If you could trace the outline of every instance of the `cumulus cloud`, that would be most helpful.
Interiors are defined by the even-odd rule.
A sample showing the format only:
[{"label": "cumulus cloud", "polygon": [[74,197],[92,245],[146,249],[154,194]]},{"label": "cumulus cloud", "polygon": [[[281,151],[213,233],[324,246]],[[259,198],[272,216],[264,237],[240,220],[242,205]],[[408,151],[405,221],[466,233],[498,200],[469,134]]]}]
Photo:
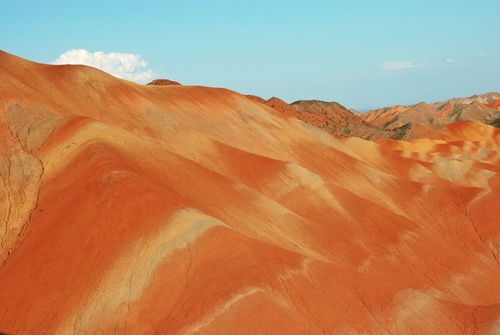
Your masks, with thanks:
[{"label": "cumulus cloud", "polygon": [[56,59],[52,64],[78,64],[91,66],[102,70],[114,76],[121,78],[138,82],[145,82],[149,80],[154,76],[154,72],[148,68],[148,62],[143,59],[140,55],[134,54],[114,52],[107,53],[100,51],[93,52],[83,49],[73,49],[65,52]]},{"label": "cumulus cloud", "polygon": [[426,65],[422,62],[413,60],[410,60],[406,61],[395,61],[385,62],[381,64],[382,69],[387,71],[398,70],[404,70],[408,69],[419,68],[424,66]]}]

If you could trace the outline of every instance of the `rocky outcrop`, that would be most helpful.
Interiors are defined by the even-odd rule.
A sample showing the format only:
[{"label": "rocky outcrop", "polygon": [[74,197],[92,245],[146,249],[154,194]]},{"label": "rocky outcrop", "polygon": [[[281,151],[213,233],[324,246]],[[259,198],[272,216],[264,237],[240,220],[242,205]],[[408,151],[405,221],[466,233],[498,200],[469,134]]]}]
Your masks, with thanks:
[{"label": "rocky outcrop", "polygon": [[175,85],[182,85],[178,82],[166,79],[156,79],[147,84],[148,85],[166,86]]}]

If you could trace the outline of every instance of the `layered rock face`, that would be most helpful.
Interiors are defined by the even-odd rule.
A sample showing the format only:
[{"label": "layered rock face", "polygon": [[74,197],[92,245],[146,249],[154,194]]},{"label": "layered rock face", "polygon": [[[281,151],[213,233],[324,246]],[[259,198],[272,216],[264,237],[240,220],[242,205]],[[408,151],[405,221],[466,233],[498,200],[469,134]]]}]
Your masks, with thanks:
[{"label": "layered rock face", "polygon": [[225,89],[171,85],[142,85],[120,80],[85,66],[53,66],[34,63],[0,52],[0,332],[10,334],[482,334],[500,333],[500,210],[500,129],[469,121],[452,124],[421,139],[404,141],[389,140],[367,141],[356,137],[337,139],[323,131],[256,100]]}]

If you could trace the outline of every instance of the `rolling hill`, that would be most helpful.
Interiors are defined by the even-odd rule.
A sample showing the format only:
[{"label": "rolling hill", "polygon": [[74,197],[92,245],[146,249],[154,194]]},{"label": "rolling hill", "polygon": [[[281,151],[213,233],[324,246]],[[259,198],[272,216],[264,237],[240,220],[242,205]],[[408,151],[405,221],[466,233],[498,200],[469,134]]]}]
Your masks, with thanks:
[{"label": "rolling hill", "polygon": [[[500,129],[479,122],[465,121],[446,125],[423,138],[410,140],[380,138],[376,141],[344,136],[343,126],[360,133],[377,127],[366,125],[339,105],[313,101],[301,101],[290,105],[246,96],[227,89],[176,85],[142,85],[118,79],[88,66],[38,64],[1,51],[0,56],[0,332],[11,334],[260,334],[271,333],[294,334],[494,334],[500,332],[500,228],[498,224],[500,192]],[[343,139],[330,135],[340,130]]]}]

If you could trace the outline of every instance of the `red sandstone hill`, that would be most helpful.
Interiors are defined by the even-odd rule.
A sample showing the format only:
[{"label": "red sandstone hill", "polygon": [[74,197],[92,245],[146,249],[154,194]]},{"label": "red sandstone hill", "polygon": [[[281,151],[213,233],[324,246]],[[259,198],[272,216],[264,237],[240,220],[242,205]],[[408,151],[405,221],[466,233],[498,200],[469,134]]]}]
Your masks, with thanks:
[{"label": "red sandstone hill", "polygon": [[292,103],[297,109],[301,119],[320,128],[324,129],[338,137],[350,137],[348,136],[368,137],[373,134],[368,133],[364,135],[363,130],[367,131],[369,127],[366,125],[355,115],[345,107],[335,102],[327,102],[315,100],[302,100]]},{"label": "red sandstone hill", "polygon": [[365,139],[390,138],[402,137],[401,129],[383,129],[369,124],[362,120],[355,113],[336,102],[328,102],[316,100],[302,100],[289,104],[282,100],[276,97],[267,100],[254,96],[249,95],[248,98],[271,107],[286,117],[292,117],[323,130],[337,138],[358,137]]},{"label": "red sandstone hill", "polygon": [[500,193],[500,129],[472,121],[450,124],[422,139],[401,141],[381,139],[375,142],[353,137],[340,139],[265,104],[229,90],[203,87],[142,85],[118,79],[91,67],[36,64],[2,52],[0,61],[0,332],[11,334],[377,334],[497,334],[500,330],[500,228],[498,224]]}]

